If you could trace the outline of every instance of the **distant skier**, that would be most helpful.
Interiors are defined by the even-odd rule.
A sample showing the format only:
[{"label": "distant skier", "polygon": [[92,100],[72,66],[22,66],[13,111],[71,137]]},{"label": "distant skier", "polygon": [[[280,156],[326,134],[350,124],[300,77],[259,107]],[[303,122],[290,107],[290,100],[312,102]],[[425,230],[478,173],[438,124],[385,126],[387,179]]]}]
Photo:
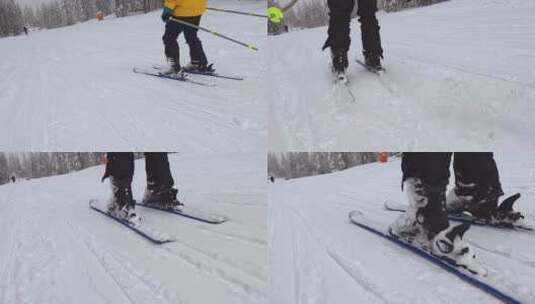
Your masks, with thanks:
[{"label": "distant skier", "polygon": [[[328,37],[322,49],[331,48],[332,64],[333,71],[337,74],[344,74],[348,66],[348,58],[347,54],[349,50],[351,41],[350,36],[350,30],[351,14],[355,4],[355,0],[329,0],[327,1],[330,12],[329,17]],[[376,17],[377,7],[377,0],[357,0],[359,20],[361,24],[362,41],[365,63],[371,70],[382,70],[381,59],[383,57],[383,51],[379,32],[380,28]]]},{"label": "distant skier", "polygon": [[28,29],[25,25],[23,28],[23,29],[25,33],[25,35],[28,35]]},{"label": "distant skier", "polygon": [[[161,73],[166,75],[182,73],[182,71],[193,70],[202,72],[209,71],[213,71],[208,62],[200,40],[197,35],[198,30],[195,28],[176,21],[184,21],[198,26],[202,15],[206,9],[206,0],[164,0],[164,5],[162,19],[166,24],[165,31],[163,38],[168,65]],[[181,67],[179,46],[177,41],[178,37],[183,31],[190,51],[190,63],[183,68]]]},{"label": "distant skier", "polygon": [[16,182],[16,178],[13,174],[11,177],[12,183],[15,183]]},{"label": "distant skier", "polygon": [[[463,234],[469,227],[468,223],[450,227],[448,219],[448,212],[455,213],[466,211],[471,213],[475,217],[491,221],[514,222],[522,218],[521,214],[512,210],[503,210],[498,207],[498,200],[503,194],[496,165],[492,153],[455,153],[454,165],[455,177],[455,187],[446,195],[446,190],[450,174],[449,169],[452,153],[404,153],[402,158],[403,186],[407,194],[409,205],[406,212],[401,214],[389,227],[389,234],[416,244],[431,251],[436,255],[449,259],[458,264],[473,270],[478,265],[469,246],[462,241]],[[508,199],[516,200],[519,196],[514,196]]]},{"label": "distant skier", "polygon": [[[135,201],[132,194],[131,184],[134,173],[134,153],[108,153],[105,172],[102,181],[109,177],[111,182],[112,190],[112,197],[108,205],[108,212],[125,219],[133,223],[139,223],[140,219],[136,214],[135,209]],[[145,153],[147,184],[143,199],[143,203],[156,206],[162,208],[175,208],[182,205],[176,198],[178,190],[173,188],[174,182],[172,177],[168,160],[167,153]]]}]

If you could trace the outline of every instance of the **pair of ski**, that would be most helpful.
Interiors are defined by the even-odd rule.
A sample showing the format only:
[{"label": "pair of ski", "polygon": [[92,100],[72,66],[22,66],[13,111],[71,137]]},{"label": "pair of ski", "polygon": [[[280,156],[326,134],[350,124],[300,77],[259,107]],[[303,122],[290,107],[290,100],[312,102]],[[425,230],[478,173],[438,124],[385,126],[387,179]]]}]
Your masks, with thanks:
[{"label": "pair of ski", "polygon": [[[230,75],[225,75],[214,72],[216,71],[206,71],[206,72],[194,70],[185,71],[184,73],[171,75],[162,74],[161,71],[163,67],[159,65],[153,65],[150,69],[135,67],[133,68],[133,72],[136,73],[151,76],[167,79],[175,80],[184,82],[188,82],[193,84],[210,87],[215,85],[189,78],[190,74],[197,75],[206,76],[225,79],[231,80],[235,80],[240,81],[245,79],[242,77]],[[210,70],[211,70],[212,65],[210,65]]]},{"label": "pair of ski", "polygon": [[[481,280],[481,276],[467,271],[450,261],[434,255],[431,253],[405,241],[394,237],[384,231],[384,227],[380,224],[367,217],[363,212],[357,210],[349,212],[349,219],[351,223],[373,234],[392,242],[397,245],[413,253],[438,266],[444,270],[458,277],[469,284],[500,300],[505,303],[521,303],[520,301],[505,293],[495,286]],[[464,214],[462,215],[450,215],[450,220],[462,222],[465,225],[475,224],[476,225],[485,225],[505,229],[524,230],[533,231],[533,228],[525,225],[511,225],[505,226],[495,225],[491,223],[484,223],[469,215]],[[404,205],[391,201],[386,201],[385,206],[387,211],[405,212],[407,207]]]},{"label": "pair of ski", "polygon": [[[335,84],[338,85],[344,85],[353,102],[356,102],[356,98],[354,94],[349,85],[349,81],[346,72],[341,72],[343,73],[339,73],[335,74]],[[383,75],[381,74],[387,71],[385,69],[381,67],[380,69],[374,68],[365,64],[364,62],[357,58],[356,62],[362,66],[368,71],[379,76]]]},{"label": "pair of ski", "polygon": [[[136,225],[125,219],[121,218],[109,213],[100,201],[94,200],[89,201],[89,207],[93,210],[110,218],[125,226],[154,244],[159,245],[175,241],[174,239],[164,233],[162,233],[144,223]],[[203,212],[182,206],[174,209],[157,207],[157,206],[140,203],[136,203],[136,205],[177,215],[208,224],[220,224],[227,221],[226,217],[203,213]]]}]

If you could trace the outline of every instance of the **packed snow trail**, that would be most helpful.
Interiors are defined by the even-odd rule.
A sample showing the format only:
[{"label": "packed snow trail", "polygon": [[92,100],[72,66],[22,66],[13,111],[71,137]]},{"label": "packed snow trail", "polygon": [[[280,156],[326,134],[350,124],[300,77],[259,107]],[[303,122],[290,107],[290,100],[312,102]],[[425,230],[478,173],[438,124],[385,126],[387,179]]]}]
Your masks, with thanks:
[{"label": "packed snow trail", "polygon": [[[220,73],[238,74],[245,77],[245,81],[233,81],[196,75],[190,78],[216,85],[209,88],[132,73],[133,66],[150,67],[154,64],[165,64],[162,37],[165,26],[160,17],[161,11],[147,14],[101,21],[91,21],[67,27],[30,33],[31,35],[0,39],[0,150],[33,151],[144,150],[216,151],[220,152],[260,150],[265,147],[267,106],[264,77],[266,51],[266,22],[260,18],[209,11],[203,16],[201,24],[205,27],[254,44],[261,50],[256,52],[229,42],[204,32],[198,32],[209,60]],[[256,12],[265,11],[265,2],[258,1],[210,0],[210,6]],[[190,61],[188,48],[182,35],[179,39],[182,65]]]},{"label": "packed snow trail", "polygon": [[[201,303],[249,304],[267,303],[266,189],[265,174],[265,157],[252,154],[238,154],[199,156],[176,154],[169,157],[174,177],[179,190],[179,197],[190,206],[228,216],[229,221],[216,226],[146,208],[137,209],[147,224],[171,235],[177,241],[162,245],[154,245],[122,225],[89,209],[88,204],[90,198],[105,199],[110,195],[109,182],[99,183],[104,168],[99,166],[68,175],[24,181],[0,186],[0,228],[3,238],[0,244],[0,302],[5,304],[24,303]],[[145,184],[144,160],[138,160],[132,189],[136,199],[141,199]]]},{"label": "packed snow trail", "polygon": [[[270,268],[270,298],[273,303],[288,304],[302,303],[313,304],[327,303],[336,304],[347,303],[347,299],[368,303],[498,303],[495,299],[423,259],[349,223],[347,216],[351,210],[361,210],[374,220],[383,224],[385,229],[400,213],[385,210],[383,204],[386,198],[406,203],[405,193],[400,190],[401,175],[400,160],[394,160],[386,164],[368,164],[336,173],[285,181],[281,180],[270,186],[268,233]],[[489,271],[488,277],[481,280],[496,286],[525,303],[535,302],[535,252],[535,236],[530,233],[476,226],[472,226],[465,235],[465,240],[474,247],[477,256]],[[516,209],[527,213],[527,220],[535,222],[535,189],[533,173],[535,169],[535,159],[531,152],[504,155],[500,153],[495,155],[505,193],[521,192],[523,196],[516,204]]]},{"label": "packed snow trail", "polygon": [[330,56],[328,50],[322,53],[321,46],[326,38],[326,27],[293,31],[289,33],[270,37],[270,65],[268,81],[278,88],[271,93],[271,108],[269,120],[269,145],[273,151],[361,151],[364,143],[367,150],[431,150],[435,151],[500,150],[511,146],[534,149],[535,144],[531,138],[534,129],[535,103],[535,58],[533,51],[535,47],[535,2],[520,0],[493,1],[489,0],[452,0],[435,5],[387,14],[382,12],[378,14],[385,57],[384,65],[388,71],[381,77],[368,72],[354,60],[361,55],[360,25],[356,17],[351,24],[352,46],[348,55],[350,63],[348,77],[357,102],[333,96],[333,76],[330,71]]}]

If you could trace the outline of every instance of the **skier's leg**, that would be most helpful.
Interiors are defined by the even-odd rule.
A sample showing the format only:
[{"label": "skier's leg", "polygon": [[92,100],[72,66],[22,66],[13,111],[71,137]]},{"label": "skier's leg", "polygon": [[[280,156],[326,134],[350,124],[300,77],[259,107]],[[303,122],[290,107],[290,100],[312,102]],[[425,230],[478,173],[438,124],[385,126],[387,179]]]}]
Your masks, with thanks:
[{"label": "skier's leg", "polygon": [[[185,36],[187,44],[189,45],[191,62],[192,66],[193,66],[199,69],[205,68],[207,66],[208,62],[206,55],[203,49],[202,43],[197,34],[198,30],[192,27],[187,27],[184,31]],[[196,16],[194,17],[190,17],[184,18],[188,22],[198,26],[200,24],[201,16]]]},{"label": "skier's leg", "polygon": [[174,207],[180,205],[176,197],[178,190],[173,188],[174,182],[171,172],[169,163],[167,153],[145,153],[147,182],[147,186],[143,200],[144,203],[149,204],[155,204],[164,207]]},{"label": "skier's leg", "polygon": [[404,153],[402,160],[403,183],[402,186],[407,193],[409,204],[409,208],[391,227],[394,234],[402,236],[406,235],[410,238],[412,236],[424,236],[423,241],[432,239],[439,232],[449,226],[447,215],[445,208],[445,193],[449,177],[449,165],[451,157],[451,153]]},{"label": "skier's leg", "polygon": [[455,212],[469,211],[475,216],[488,219],[491,215],[498,205],[498,198],[504,194],[501,185],[499,178],[498,170],[492,153],[455,153],[454,160],[455,182],[455,188],[450,191],[447,198],[447,205],[448,211]]},{"label": "skier's leg", "polygon": [[162,38],[164,44],[165,52],[169,65],[168,69],[163,74],[168,74],[180,71],[181,68],[180,63],[180,54],[179,47],[177,39],[180,34],[183,30],[183,26],[180,24],[171,20],[166,23],[165,32]]},{"label": "skier's leg", "polygon": [[381,45],[380,32],[380,27],[376,17],[377,7],[377,0],[358,0],[358,9],[359,21],[361,25],[363,52],[366,62],[366,64],[375,67],[380,67],[380,60],[383,56],[383,50]]},{"label": "skier's leg", "polygon": [[147,186],[152,189],[156,186],[169,188],[173,187],[174,183],[170,169],[167,153],[157,152],[152,153],[145,153],[146,168],[147,182]]},{"label": "skier's leg", "polygon": [[323,49],[330,48],[333,61],[333,69],[340,72],[345,71],[348,65],[347,54],[349,50],[351,41],[350,36],[350,29],[351,13],[353,10],[355,4],[354,0],[328,0],[327,2],[329,9],[329,18],[328,37],[323,46]]},{"label": "skier's leg", "polygon": [[134,210],[135,208],[135,202],[132,195],[131,185],[134,171],[134,158],[133,153],[117,153],[107,153],[107,162],[104,176],[103,176],[102,180],[110,177],[112,192],[112,197],[109,202],[108,207],[108,211],[121,216],[129,220],[136,218]]}]

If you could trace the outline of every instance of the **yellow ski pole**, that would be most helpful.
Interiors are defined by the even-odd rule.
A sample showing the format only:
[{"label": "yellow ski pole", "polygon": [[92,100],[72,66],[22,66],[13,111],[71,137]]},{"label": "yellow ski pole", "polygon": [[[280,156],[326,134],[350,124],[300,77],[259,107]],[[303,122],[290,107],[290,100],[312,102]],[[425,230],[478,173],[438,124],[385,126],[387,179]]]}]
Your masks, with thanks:
[{"label": "yellow ski pole", "polygon": [[245,43],[219,33],[203,27],[195,25],[191,23],[172,17],[170,19],[171,21],[183,24],[209,33],[213,35],[221,38],[235,43],[248,48],[249,49],[256,51],[258,51],[258,48],[252,44]]}]

